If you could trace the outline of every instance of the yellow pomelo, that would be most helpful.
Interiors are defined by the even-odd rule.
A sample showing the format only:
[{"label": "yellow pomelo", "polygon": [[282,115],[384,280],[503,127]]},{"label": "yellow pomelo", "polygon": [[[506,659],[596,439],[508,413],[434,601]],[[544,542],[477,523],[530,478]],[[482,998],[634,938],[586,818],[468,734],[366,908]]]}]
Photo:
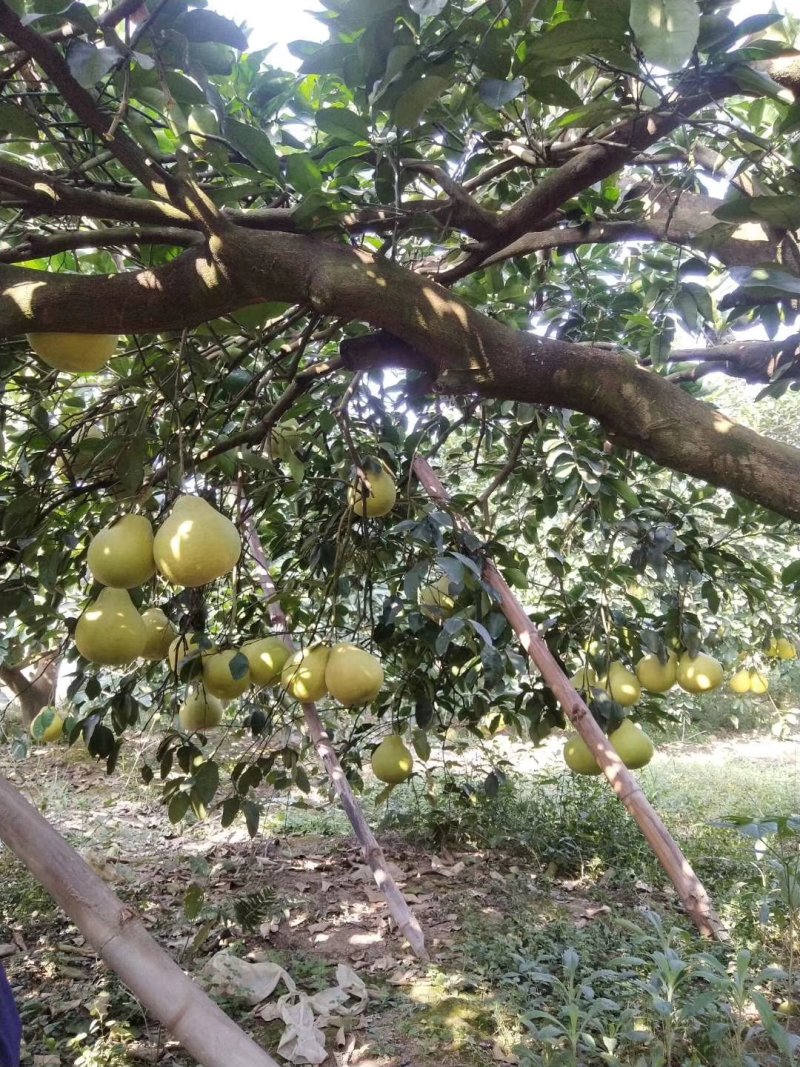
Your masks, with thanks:
[{"label": "yellow pomelo", "polygon": [[208,693],[224,699],[232,699],[242,694],[251,684],[249,664],[243,672],[236,671],[237,677],[232,674],[231,661],[240,653],[236,649],[202,655],[202,663],[203,683]]},{"label": "yellow pomelo", "polygon": [[325,684],[330,694],[343,705],[348,706],[362,705],[374,699],[380,690],[384,679],[383,668],[378,658],[355,645],[351,643],[339,643],[332,648],[325,668]]},{"label": "yellow pomelo", "polygon": [[88,606],[78,621],[74,635],[76,647],[82,656],[92,662],[109,665],[124,665],[141,656],[146,642],[147,630],[144,622],[134,606],[126,589],[103,588],[95,601]]},{"label": "yellow pomelo", "polygon": [[48,365],[59,370],[79,374],[92,373],[102,368],[115,351],[119,339],[118,335],[93,334],[89,333],[30,333],[26,336],[32,349],[39,358]]},{"label": "yellow pomelo", "polygon": [[180,635],[172,641],[168,650],[168,660],[170,668],[173,673],[178,673],[184,661],[195,653],[210,654],[217,652],[216,646],[207,639],[204,634],[196,633]]},{"label": "yellow pomelo", "polygon": [[658,656],[654,654],[647,654],[639,660],[636,666],[636,675],[642,687],[651,693],[660,693],[665,692],[672,688],[676,681],[677,675],[677,656],[670,650],[666,664],[662,664]]},{"label": "yellow pomelo", "polygon": [[779,654],[778,647],[778,641],[774,637],[770,639],[769,645],[766,651],[766,655],[770,658],[778,658]]},{"label": "yellow pomelo", "polygon": [[421,612],[432,621],[439,622],[451,616],[455,608],[456,600],[450,593],[450,579],[447,575],[443,575],[436,580],[419,587],[418,594],[418,602]]},{"label": "yellow pomelo", "polygon": [[362,468],[367,480],[366,486],[362,483],[352,484],[348,491],[348,503],[358,516],[378,517],[383,516],[390,512],[396,501],[396,486],[392,475],[387,466],[379,458],[369,457],[364,461]]},{"label": "yellow pomelo", "polygon": [[730,689],[737,694],[744,694],[750,691],[751,686],[750,673],[747,669],[739,669],[732,677],[729,684]]},{"label": "yellow pomelo", "polygon": [[248,642],[240,649],[249,661],[251,679],[254,685],[265,686],[272,685],[279,681],[281,672],[290,654],[289,650],[282,640],[276,637],[268,637]]},{"label": "yellow pomelo", "polygon": [[785,637],[782,637],[777,640],[776,645],[777,657],[783,660],[791,660],[797,657],[797,651],[795,645]]},{"label": "yellow pomelo", "polygon": [[717,688],[722,682],[724,673],[721,663],[713,657],[701,652],[693,659],[688,652],[684,652],[679,659],[677,671],[677,682],[685,691],[697,694],[711,691]]},{"label": "yellow pomelo", "polygon": [[204,500],[196,496],[184,495],[177,498],[170,513],[155,535],[153,550],[156,564],[160,573],[169,581],[180,586],[195,587],[204,585],[232,570],[241,553],[241,540],[234,524]]},{"label": "yellow pomelo", "polygon": [[300,702],[312,702],[320,699],[326,695],[327,689],[325,678],[326,669],[331,650],[328,646],[319,645],[296,653],[289,658],[283,667],[281,677],[282,685],[290,695]]},{"label": "yellow pomelo", "polygon": [[399,735],[391,734],[384,739],[373,752],[371,759],[372,768],[376,778],[384,783],[396,785],[402,783],[410,777],[413,767],[413,756]]},{"label": "yellow pomelo", "polygon": [[191,732],[213,728],[220,724],[224,710],[221,702],[217,697],[207,693],[202,685],[191,690],[179,711],[179,720],[184,730]]},{"label": "yellow pomelo", "polygon": [[615,701],[622,706],[630,706],[638,702],[641,697],[641,687],[636,676],[631,672],[618,660],[610,664],[607,675],[602,679],[601,685],[611,697]]},{"label": "yellow pomelo", "polygon": [[757,695],[763,695],[768,691],[769,687],[768,677],[760,671],[754,669],[749,672],[750,691]]},{"label": "yellow pomelo", "polygon": [[626,767],[630,769],[638,769],[647,765],[653,757],[654,751],[654,746],[649,736],[629,719],[624,719],[618,728],[609,734],[609,740],[615,750]]},{"label": "yellow pomelo", "polygon": [[585,692],[598,684],[597,674],[592,667],[584,667],[575,672],[571,677],[570,681],[576,690],[580,692]]},{"label": "yellow pomelo", "polygon": [[601,769],[587,745],[580,736],[574,735],[568,739],[564,746],[563,753],[564,760],[568,767],[575,773],[583,775],[597,775],[601,773]]},{"label": "yellow pomelo", "polygon": [[144,516],[128,514],[119,518],[104,528],[91,539],[87,555],[87,564],[94,579],[102,585],[128,590],[145,582],[155,574],[155,564],[153,556],[153,531],[149,519]]},{"label": "yellow pomelo", "polygon": [[31,737],[38,743],[48,743],[59,739],[63,732],[64,721],[55,708],[51,707],[45,707],[34,718],[30,726]]},{"label": "yellow pomelo", "polygon": [[152,660],[161,660],[167,656],[171,645],[177,635],[174,628],[162,609],[156,607],[145,610],[141,616],[146,628],[146,639],[141,658]]}]

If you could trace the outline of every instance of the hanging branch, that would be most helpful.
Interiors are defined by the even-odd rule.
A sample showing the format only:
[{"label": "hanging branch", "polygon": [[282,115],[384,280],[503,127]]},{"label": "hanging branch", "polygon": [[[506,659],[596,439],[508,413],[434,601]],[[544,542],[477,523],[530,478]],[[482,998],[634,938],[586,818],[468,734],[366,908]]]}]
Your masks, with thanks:
[{"label": "hanging branch", "polygon": [[[702,883],[642,791],[637,779],[624,765],[581,697],[563,672],[517,598],[492,562],[486,559],[483,566],[483,580],[499,594],[501,609],[530,659],[538,669],[568,718],[588,747],[617,795],[637,823],[651,848],[675,887],[684,906],[702,935],[725,941],[728,936]],[[413,471],[428,495],[435,502],[452,510],[447,491],[426,460],[418,457],[413,462]],[[464,533],[470,528],[461,520],[459,526]]]},{"label": "hanging branch", "polygon": [[[389,871],[383,851],[367,822],[347,779],[336,752],[313,703],[301,704],[308,733],[361,846],[366,861],[372,871],[377,886],[385,896],[390,913],[401,933],[418,959],[425,961],[429,959],[423,932],[400,889]],[[269,573],[269,565],[252,519],[248,517],[245,526],[249,547],[260,569],[259,581],[266,600],[272,624],[280,631],[286,631],[286,619],[279,601],[276,588]],[[283,640],[293,652],[295,648],[287,635]]]},{"label": "hanging branch", "polygon": [[0,837],[57,902],[108,965],[148,1011],[179,1041],[186,1051],[205,1067],[278,1067],[277,1063],[230,1019],[150,936],[137,912],[122,902],[95,872],[8,780],[0,775]]}]

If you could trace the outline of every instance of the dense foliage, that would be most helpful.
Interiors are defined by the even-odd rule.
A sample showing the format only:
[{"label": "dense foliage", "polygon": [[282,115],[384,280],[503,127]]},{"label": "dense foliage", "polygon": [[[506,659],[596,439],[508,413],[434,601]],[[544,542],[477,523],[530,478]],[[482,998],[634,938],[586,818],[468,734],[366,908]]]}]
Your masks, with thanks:
[{"label": "dense foliage", "polygon": [[[257,786],[309,789],[305,741],[290,727],[299,711],[277,688],[251,692],[227,710],[226,728],[240,736],[240,758],[220,785],[213,737],[187,736],[171,724],[196,660],[176,680],[161,662],[119,671],[98,669],[79,658],[69,635],[92,592],[84,565],[89,538],[123,509],[161,520],[179,490],[201,493],[246,531],[252,517],[295,642],[354,640],[380,654],[387,676],[380,697],[365,710],[325,707],[327,722],[353,783],[389,724],[412,740],[422,767],[433,746],[447,745],[456,772],[458,744],[503,720],[535,742],[564,721],[552,695],[532,672],[482,576],[483,559],[494,558],[567,669],[679,646],[714,650],[728,667],[792,630],[792,597],[800,580],[791,510],[777,494],[800,472],[800,453],[759,438],[770,476],[757,492],[747,480],[750,459],[720,414],[699,437],[692,397],[770,429],[770,405],[788,389],[775,439],[791,441],[796,358],[798,186],[796,20],[769,13],[734,24],[727,3],[558,0],[468,4],[457,0],[326,0],[327,42],[297,42],[298,73],[276,70],[230,18],[192,2],[105,5],[17,0],[0,4],[0,26],[9,36],[0,65],[0,274],[1,578],[1,654],[11,669],[57,649],[67,671],[71,732],[112,767],[127,730],[150,721],[164,736],[142,773],[161,776],[172,819],[221,799],[226,821],[241,811],[257,825]],[[493,327],[544,340],[540,358],[555,392],[533,396],[534,357],[511,388],[489,347],[482,367],[431,362],[443,328],[463,304],[426,315],[408,304],[409,334],[373,335],[407,307],[395,268],[414,286],[436,278]],[[181,632],[200,630],[231,647],[270,631],[269,614],[251,539],[236,573],[197,592],[154,579],[133,594],[137,607],[160,605]],[[27,298],[31,327],[124,333],[124,343],[104,370],[83,378],[48,370],[32,353],[15,319]],[[386,519],[356,519],[345,501],[352,464],[374,454],[396,473],[399,503]],[[314,273],[345,248],[384,291],[357,301],[338,277]],[[446,621],[419,611],[418,588],[442,572],[449,577],[457,609]],[[454,513],[431,503],[410,473],[417,454],[434,462],[453,497]],[[129,327],[127,289],[91,289],[92,282],[120,276],[153,294],[153,319],[146,300]],[[205,254],[223,277],[196,300],[189,288]],[[264,284],[216,298],[232,263]],[[753,385],[716,393],[709,370],[761,384],[756,410]],[[652,721],[669,714],[674,698],[652,696],[634,714]],[[308,286],[285,300],[301,251],[309,256]],[[601,697],[595,711],[605,725],[623,713]],[[668,20],[652,35],[642,17],[649,5]],[[662,395],[669,454],[657,442]],[[255,253],[258,239],[266,243],[271,274]],[[645,399],[643,382],[665,390]]]}]

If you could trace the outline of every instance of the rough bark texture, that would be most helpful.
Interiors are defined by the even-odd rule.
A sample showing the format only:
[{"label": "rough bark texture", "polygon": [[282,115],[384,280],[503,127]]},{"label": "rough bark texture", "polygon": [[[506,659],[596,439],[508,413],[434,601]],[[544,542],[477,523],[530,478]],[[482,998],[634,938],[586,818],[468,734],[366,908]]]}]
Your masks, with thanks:
[{"label": "rough bark texture", "polygon": [[[229,234],[211,238],[209,249],[191,250],[163,268],[102,277],[57,275],[16,267],[0,267],[0,336],[10,336],[31,329],[81,331],[89,320],[97,332],[149,332],[196,324],[239,307],[267,299],[303,304],[324,315],[365,322],[399,339],[417,370],[423,361],[442,392],[518,400],[575,409],[597,418],[615,443],[648,456],[660,464],[727,488],[788,517],[800,519],[800,451],[742,427],[665,379],[633,365],[605,349],[533,337],[480,314],[443,287],[363,251],[302,235],[256,232],[235,227]],[[379,335],[371,349],[362,351],[357,369],[407,364]]]}]

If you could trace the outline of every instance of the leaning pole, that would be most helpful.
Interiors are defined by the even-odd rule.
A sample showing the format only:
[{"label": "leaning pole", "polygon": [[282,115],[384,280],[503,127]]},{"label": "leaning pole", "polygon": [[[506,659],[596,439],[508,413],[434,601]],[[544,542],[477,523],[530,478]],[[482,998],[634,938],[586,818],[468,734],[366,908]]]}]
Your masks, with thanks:
[{"label": "leaning pole", "polygon": [[137,911],[123,903],[77,852],[7,779],[0,775],[0,837],[57,902],[97,952],[153,1017],[157,1019],[203,1067],[278,1067],[277,1063],[230,1019],[152,938]]},{"label": "leaning pole", "polygon": [[[675,888],[686,910],[703,936],[728,941],[728,935],[702,883],[644,794],[636,778],[625,766],[592,715],[587,705],[560,667],[521,604],[492,561],[486,558],[483,563],[482,579],[498,594],[500,608],[518,637],[523,648],[556,698],[562,709],[592,753],[618,798],[633,817]],[[424,458],[416,457],[412,464],[413,472],[431,500],[447,509],[462,532],[469,532],[469,525],[454,510],[444,485]]]},{"label": "leaning pole", "polygon": [[[301,704],[308,734],[348,818],[378,887],[385,897],[389,911],[400,932],[418,958],[426,962],[429,958],[422,929],[390,872],[382,849],[374,835],[350,786],[337,754],[313,703]],[[286,633],[286,619],[279,601],[276,588],[269,572],[269,563],[260,541],[252,518],[247,518],[245,526],[250,551],[259,567],[259,579],[273,626],[285,635],[282,639],[289,649],[294,652],[294,645]]]}]

